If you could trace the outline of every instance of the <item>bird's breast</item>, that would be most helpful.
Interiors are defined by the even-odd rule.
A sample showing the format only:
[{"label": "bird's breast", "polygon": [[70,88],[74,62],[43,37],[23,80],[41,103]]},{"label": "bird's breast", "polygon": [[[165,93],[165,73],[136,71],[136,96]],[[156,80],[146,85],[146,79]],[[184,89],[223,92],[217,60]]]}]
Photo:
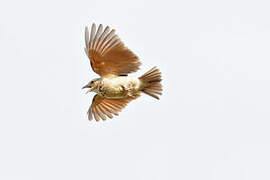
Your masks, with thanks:
[{"label": "bird's breast", "polygon": [[99,90],[100,95],[101,95],[108,98],[123,98],[129,96],[131,96],[139,92],[141,84],[141,82],[138,78],[132,77],[127,77],[119,76],[121,77],[109,78],[104,78],[101,83]]}]

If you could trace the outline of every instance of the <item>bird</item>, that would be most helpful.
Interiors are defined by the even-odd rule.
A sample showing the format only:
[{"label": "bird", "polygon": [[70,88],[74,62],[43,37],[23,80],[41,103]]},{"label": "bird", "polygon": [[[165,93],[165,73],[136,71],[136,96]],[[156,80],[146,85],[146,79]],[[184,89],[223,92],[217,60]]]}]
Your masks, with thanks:
[{"label": "bird", "polygon": [[108,118],[113,118],[113,115],[118,116],[120,111],[122,111],[130,101],[134,100],[141,96],[142,92],[158,100],[161,94],[162,95],[161,73],[157,67],[154,67],[138,78],[129,76],[127,75],[138,71],[141,63],[137,55],[127,48],[115,32],[115,29],[111,29],[107,25],[104,29],[102,23],[98,27],[93,23],[91,27],[91,33],[86,25],[85,30],[85,52],[90,61],[90,64],[94,72],[100,76],[99,78],[95,78],[82,87],[82,89],[88,88],[86,93],[93,92],[97,94],[93,98],[92,103],[88,110],[88,119],[93,121],[93,116],[96,121],[105,120]]}]

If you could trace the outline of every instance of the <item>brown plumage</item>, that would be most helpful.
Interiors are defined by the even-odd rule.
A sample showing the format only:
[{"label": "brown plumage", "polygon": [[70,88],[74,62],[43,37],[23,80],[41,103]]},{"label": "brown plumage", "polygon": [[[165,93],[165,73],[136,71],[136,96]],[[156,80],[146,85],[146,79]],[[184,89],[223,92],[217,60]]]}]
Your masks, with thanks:
[{"label": "brown plumage", "polygon": [[92,121],[93,117],[98,121],[101,119],[106,121],[106,117],[113,118],[113,115],[117,115],[129,102],[139,97],[142,91],[143,92],[157,99],[162,94],[161,75],[160,71],[155,67],[150,70],[140,77],[138,78],[126,76],[130,73],[136,72],[141,64],[138,57],[122,43],[119,37],[115,33],[115,29],[112,30],[107,26],[104,30],[101,24],[97,29],[95,24],[92,24],[90,35],[87,26],[85,29],[85,51],[90,60],[91,67],[95,72],[101,76],[101,78],[97,78],[91,81],[85,86],[82,88],[91,88],[87,91],[97,93],[93,99],[92,104],[88,111],[88,119]]}]

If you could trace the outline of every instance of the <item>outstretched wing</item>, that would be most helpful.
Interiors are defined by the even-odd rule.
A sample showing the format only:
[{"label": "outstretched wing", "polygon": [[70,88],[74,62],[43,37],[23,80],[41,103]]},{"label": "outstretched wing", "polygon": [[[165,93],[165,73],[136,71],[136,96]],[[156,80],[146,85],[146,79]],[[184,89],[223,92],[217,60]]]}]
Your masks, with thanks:
[{"label": "outstretched wing", "polygon": [[101,119],[106,120],[106,116],[110,118],[113,118],[113,114],[116,115],[123,109],[124,109],[127,104],[131,101],[139,97],[140,95],[141,94],[137,94],[131,97],[119,99],[110,99],[104,98],[99,95],[95,95],[93,99],[92,104],[89,109],[88,112],[88,119],[92,121],[93,117],[93,115],[97,122],[98,121]]},{"label": "outstretched wing", "polygon": [[102,24],[100,24],[96,32],[96,26],[93,22],[91,30],[90,37],[89,39],[89,32],[87,26],[85,29],[85,45],[86,43],[85,51],[90,60],[92,68],[95,72],[101,76],[113,76],[126,75],[129,73],[136,72],[141,64],[138,57],[130,50],[129,50],[115,33],[114,29],[110,31],[110,29],[108,26],[103,30]]}]

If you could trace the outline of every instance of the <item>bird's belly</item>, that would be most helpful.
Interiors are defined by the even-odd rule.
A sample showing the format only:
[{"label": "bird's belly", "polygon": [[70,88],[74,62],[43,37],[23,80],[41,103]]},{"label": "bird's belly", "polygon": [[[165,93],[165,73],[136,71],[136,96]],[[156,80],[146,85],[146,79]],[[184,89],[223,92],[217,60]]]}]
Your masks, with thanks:
[{"label": "bird's belly", "polygon": [[117,78],[112,78],[104,79],[102,84],[103,84],[100,89],[100,93],[103,97],[110,98],[123,98],[134,95],[135,94],[139,92],[140,86],[140,81],[138,78],[126,77],[115,77]]}]

